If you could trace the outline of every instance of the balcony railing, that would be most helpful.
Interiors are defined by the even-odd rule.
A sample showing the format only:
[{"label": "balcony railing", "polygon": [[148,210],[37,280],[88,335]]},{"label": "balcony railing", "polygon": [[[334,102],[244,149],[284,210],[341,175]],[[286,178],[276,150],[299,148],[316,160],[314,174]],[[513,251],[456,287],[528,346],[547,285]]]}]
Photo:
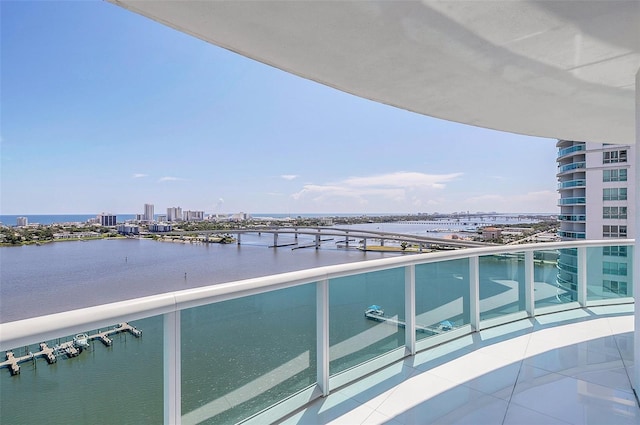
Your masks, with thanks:
[{"label": "balcony railing", "polygon": [[[565,242],[464,249],[453,251],[413,255],[318,268],[174,292],[0,324],[0,350],[10,350],[45,342],[123,322],[133,323],[144,332],[144,338],[125,340],[111,352],[94,347],[78,367],[66,366],[58,371],[67,375],[57,386],[46,380],[26,380],[19,385],[50,385],[52,389],[46,396],[30,394],[29,403],[73,404],[76,412],[62,411],[60,418],[49,416],[49,421],[62,422],[78,414],[86,420],[97,406],[123,401],[128,408],[110,409],[110,421],[120,423],[156,423],[187,424],[209,420],[219,423],[270,423],[332,390],[403,358],[481,329],[545,313],[595,305],[633,302],[630,285],[598,281],[609,247],[628,247],[615,250],[627,254],[628,272],[631,276],[632,240]],[[101,379],[95,384],[114,388],[107,401],[87,391],[83,400],[66,400],[65,385],[74,385],[74,380]],[[577,253],[576,286],[559,285],[558,257],[572,249]],[[117,352],[126,354],[115,367],[108,361]],[[48,365],[42,365],[33,374],[47,373]],[[146,379],[131,379],[134,370]],[[7,415],[4,401],[1,415]]]},{"label": "balcony railing", "polygon": [[582,145],[575,145],[567,148],[561,149],[558,152],[557,158],[558,156],[558,158],[562,157],[571,153],[583,151],[587,150],[584,144],[580,144]]},{"label": "balcony railing", "polygon": [[584,197],[571,197],[569,198],[560,198],[558,204],[561,205],[572,205],[585,204],[586,202],[586,198]]},{"label": "balcony railing", "polygon": [[558,220],[563,221],[570,221],[581,222],[586,221],[586,215],[581,214],[578,214],[574,215],[560,215],[558,216]]},{"label": "balcony railing", "polygon": [[558,183],[558,189],[574,188],[578,187],[582,187],[586,186],[586,180],[584,179],[576,179],[574,180],[566,181]]},{"label": "balcony railing", "polygon": [[585,162],[575,162],[569,164],[563,165],[558,167],[558,173],[562,173],[573,170],[585,168],[586,164]]}]

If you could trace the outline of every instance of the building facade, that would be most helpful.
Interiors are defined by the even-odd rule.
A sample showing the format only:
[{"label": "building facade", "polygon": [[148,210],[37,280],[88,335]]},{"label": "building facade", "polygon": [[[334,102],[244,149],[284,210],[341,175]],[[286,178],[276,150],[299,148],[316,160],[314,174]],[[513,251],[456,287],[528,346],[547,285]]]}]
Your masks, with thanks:
[{"label": "building facade", "polygon": [[109,214],[103,213],[98,215],[98,222],[103,226],[116,226],[117,222],[117,216],[113,214]]},{"label": "building facade", "polygon": [[176,221],[181,221],[183,216],[181,207],[169,207],[171,208],[167,208],[167,221],[173,222]]},{"label": "building facade", "polygon": [[[634,238],[636,233],[635,224],[635,170],[633,166],[635,159],[635,147],[630,145],[617,145],[560,140],[557,142],[558,152],[557,160],[558,166],[559,215],[560,227],[558,235],[562,240],[590,239],[594,240]],[[631,295],[632,279],[628,272],[631,268],[632,253],[624,246],[613,246],[587,252],[587,267],[593,283],[588,289],[605,298],[609,295]],[[561,250],[558,262],[558,284],[571,298],[575,298],[578,261],[576,250]]]},{"label": "building facade", "polygon": [[148,222],[150,222],[154,221],[154,205],[152,204],[145,204],[144,206],[144,210],[143,221]]},{"label": "building facade", "polygon": [[194,211],[186,210],[188,211],[184,211],[183,216],[184,221],[203,221],[204,219],[204,211]]}]

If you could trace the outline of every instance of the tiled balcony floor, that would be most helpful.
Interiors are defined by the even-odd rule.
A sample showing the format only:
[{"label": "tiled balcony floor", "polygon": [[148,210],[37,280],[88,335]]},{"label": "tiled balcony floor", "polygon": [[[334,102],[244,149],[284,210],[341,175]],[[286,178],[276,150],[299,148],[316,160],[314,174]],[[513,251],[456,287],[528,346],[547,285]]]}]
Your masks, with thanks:
[{"label": "tiled balcony floor", "polygon": [[624,305],[576,310],[541,316],[486,330],[417,354],[332,393],[286,419],[283,424],[531,424],[596,424],[601,425],[640,424],[640,409],[631,387],[633,360],[633,305]]}]

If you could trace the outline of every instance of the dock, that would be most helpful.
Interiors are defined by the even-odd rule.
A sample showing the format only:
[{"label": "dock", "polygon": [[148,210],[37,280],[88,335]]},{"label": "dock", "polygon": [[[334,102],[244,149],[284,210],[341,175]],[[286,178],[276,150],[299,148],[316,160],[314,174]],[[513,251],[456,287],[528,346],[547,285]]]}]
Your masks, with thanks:
[{"label": "dock", "polygon": [[0,368],[8,368],[12,376],[20,374],[20,363],[31,361],[35,362],[40,357],[44,358],[48,364],[56,363],[59,356],[65,356],[69,358],[77,357],[82,353],[83,349],[89,347],[89,341],[98,340],[106,346],[111,346],[113,341],[109,336],[124,332],[128,332],[137,338],[142,336],[142,331],[126,323],[121,323],[110,329],[90,335],[84,334],[78,334],[71,340],[50,348],[46,342],[39,343],[40,351],[34,352],[30,351],[23,356],[16,357],[13,351],[5,352],[6,360],[0,363]]},{"label": "dock", "polygon": [[[380,306],[374,305],[365,310],[364,317],[373,321],[382,322],[402,328],[406,327],[406,323],[394,317],[385,316],[384,312]],[[430,334],[430,336],[437,335],[453,330],[455,327],[450,321],[442,321],[439,325],[431,326],[425,326],[416,324],[416,331]]]}]

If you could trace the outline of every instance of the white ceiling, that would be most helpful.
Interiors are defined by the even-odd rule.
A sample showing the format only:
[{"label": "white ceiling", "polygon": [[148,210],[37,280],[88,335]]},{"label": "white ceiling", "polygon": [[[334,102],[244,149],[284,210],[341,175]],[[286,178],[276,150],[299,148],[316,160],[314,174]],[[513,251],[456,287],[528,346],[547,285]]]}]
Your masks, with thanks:
[{"label": "white ceiling", "polygon": [[640,1],[374,1],[160,1],[110,0],[114,3],[211,43],[300,76],[358,96],[437,118],[516,133],[553,138],[614,143],[635,143],[635,75],[640,67]]}]

